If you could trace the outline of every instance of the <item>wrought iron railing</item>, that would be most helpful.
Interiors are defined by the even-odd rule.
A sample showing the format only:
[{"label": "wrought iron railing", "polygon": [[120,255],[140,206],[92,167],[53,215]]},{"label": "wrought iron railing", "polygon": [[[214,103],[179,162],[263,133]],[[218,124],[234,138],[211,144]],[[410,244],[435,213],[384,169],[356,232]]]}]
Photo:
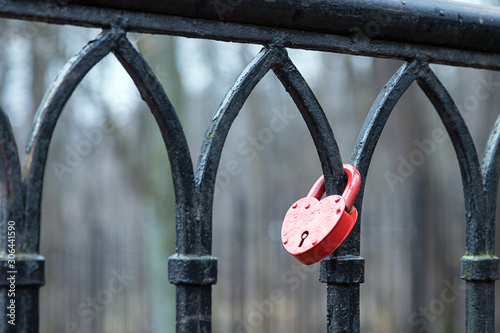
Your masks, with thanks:
[{"label": "wrought iron railing", "polygon": [[[266,73],[272,70],[294,100],[314,140],[325,177],[327,193],[340,193],[345,183],[341,157],[332,130],[318,101],[287,54],[286,48],[298,48],[405,60],[404,64],[393,76],[380,93],[366,119],[351,158],[351,163],[359,169],[364,183],[355,204],[361,214],[364,184],[373,153],[383,129],[396,103],[413,82],[417,82],[439,114],[454,146],[462,175],[465,203],[466,248],[462,261],[462,277],[466,282],[466,332],[494,332],[494,281],[499,278],[499,260],[494,254],[495,211],[500,163],[500,119],[494,126],[481,164],[469,131],[452,98],[428,65],[434,63],[500,70],[500,9],[467,5],[446,1],[397,1],[378,0],[356,1],[334,0],[300,1],[281,0],[252,2],[219,0],[211,1],[124,1],[94,0],[62,1],[0,0],[0,17],[103,28],[103,32],[68,62],[47,94],[37,112],[22,169],[8,119],[0,108],[0,166],[1,238],[0,307],[6,309],[9,305],[9,221],[16,221],[16,326],[9,325],[7,316],[0,316],[1,331],[39,332],[39,289],[44,283],[44,259],[39,255],[41,199],[45,166],[50,142],[57,121],[67,100],[90,69],[108,54],[113,53],[130,75],[157,121],[169,154],[175,193],[177,235],[176,254],[169,258],[169,281],[177,286],[177,332],[211,332],[211,290],[217,279],[217,260],[212,255],[212,206],[217,170],[228,131],[250,93]],[[264,48],[248,65],[230,89],[210,124],[203,142],[199,162],[195,172],[181,124],[166,94],[148,64],[127,39],[127,32],[140,32],[259,44]],[[327,332],[360,332],[359,287],[364,280],[364,260],[360,255],[360,220],[344,244],[320,265],[320,280],[327,284]]]}]

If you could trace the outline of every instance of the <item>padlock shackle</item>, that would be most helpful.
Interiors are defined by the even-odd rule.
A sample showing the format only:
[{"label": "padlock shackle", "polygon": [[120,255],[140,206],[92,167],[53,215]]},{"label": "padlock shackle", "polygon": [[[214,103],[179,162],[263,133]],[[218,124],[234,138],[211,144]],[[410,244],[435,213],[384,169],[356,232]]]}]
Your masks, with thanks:
[{"label": "padlock shackle", "polygon": [[[344,171],[346,174],[348,179],[346,187],[342,195],[345,201],[346,205],[346,211],[350,212],[355,199],[359,191],[361,184],[361,177],[359,171],[353,166],[349,164],[343,164]],[[315,183],[309,192],[307,196],[316,198],[318,201],[322,197],[325,191],[325,185],[324,176],[322,175]]]}]

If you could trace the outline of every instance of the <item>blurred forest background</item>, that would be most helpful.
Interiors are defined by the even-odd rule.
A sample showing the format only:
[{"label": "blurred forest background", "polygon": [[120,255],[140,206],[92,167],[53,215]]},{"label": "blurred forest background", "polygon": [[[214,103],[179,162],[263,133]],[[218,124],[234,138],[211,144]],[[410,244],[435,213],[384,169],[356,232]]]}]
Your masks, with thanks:
[{"label": "blurred forest background", "polygon": [[[174,199],[167,155],[157,125],[135,87],[117,60],[110,54],[89,73],[68,103],[55,131],[46,168],[43,201],[41,254],[46,258],[46,285],[41,290],[41,332],[175,332],[175,288],[167,282],[167,258],[175,252]],[[315,148],[306,127],[289,96],[274,75],[270,72],[253,92],[230,131],[219,170],[214,207],[214,254],[219,260],[219,283],[213,287],[213,331],[218,333],[247,332],[326,332],[326,286],[318,281],[319,264],[306,268],[284,251],[280,239],[281,220],[291,203],[306,194],[321,172]],[[368,177],[363,210],[361,255],[366,259],[366,281],[361,288],[362,332],[464,332],[464,283],[460,278],[460,259],[464,252],[464,210],[461,180],[455,154],[449,139],[436,139],[434,133],[443,127],[434,109],[415,83],[399,102],[380,140]],[[259,46],[129,33],[129,37],[149,63],[164,86],[179,115],[190,146],[193,162],[197,161],[202,138],[214,112],[239,73],[260,50]],[[0,19],[0,102],[13,126],[21,159],[36,109],[61,67],[97,34],[98,30]],[[341,149],[344,162],[348,162],[359,131],[375,97],[402,63],[395,61],[289,49],[290,56],[312,88],[326,112]],[[481,157],[500,104],[500,74],[493,72],[444,66],[431,66],[455,99],[470,129]],[[117,276],[123,277],[121,291],[104,298]],[[279,128],[272,125],[277,116]],[[417,155],[424,157],[413,163]]]}]

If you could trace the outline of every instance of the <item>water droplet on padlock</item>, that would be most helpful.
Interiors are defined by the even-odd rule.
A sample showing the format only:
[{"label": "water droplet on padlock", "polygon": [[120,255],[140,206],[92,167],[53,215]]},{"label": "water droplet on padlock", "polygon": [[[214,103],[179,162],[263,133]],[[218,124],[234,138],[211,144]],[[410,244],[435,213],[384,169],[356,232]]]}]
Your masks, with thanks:
[{"label": "water droplet on padlock", "polygon": [[310,204],[308,202],[305,207],[305,209],[306,209],[310,208]]},{"label": "water droplet on padlock", "polygon": [[295,202],[292,206],[293,209],[297,208],[298,204],[296,203]]},{"label": "water droplet on padlock", "polygon": [[286,245],[288,242],[289,241],[288,238],[286,238],[282,241],[284,242],[282,243]]}]

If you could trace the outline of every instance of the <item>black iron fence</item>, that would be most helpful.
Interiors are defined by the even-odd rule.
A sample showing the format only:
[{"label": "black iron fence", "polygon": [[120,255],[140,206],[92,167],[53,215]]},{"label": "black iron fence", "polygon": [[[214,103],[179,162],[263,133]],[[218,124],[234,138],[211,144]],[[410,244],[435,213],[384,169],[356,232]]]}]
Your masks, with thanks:
[{"label": "black iron fence", "polygon": [[[385,86],[374,103],[361,130],[350,161],[361,173],[363,181],[356,203],[360,218],[350,236],[333,255],[321,262],[320,280],[327,284],[327,332],[360,332],[359,287],[364,280],[364,260],[360,255],[360,231],[364,183],[377,142],[396,103],[413,82],[417,82],[440,116],[455,149],[462,176],[465,205],[466,247],[462,262],[462,277],[466,282],[466,332],[494,332],[494,281],[499,278],[499,260],[494,254],[495,213],[500,162],[500,120],[495,123],[481,163],[468,129],[452,98],[428,65],[432,63],[500,70],[500,9],[467,5],[446,1],[391,1],[383,0],[349,1],[340,0],[292,1],[284,0],[244,2],[240,0],[188,1],[67,1],[0,0],[0,17],[103,28],[103,32],[69,61],[47,93],[36,115],[22,168],[8,119],[0,108],[0,171],[1,237],[0,308],[10,307],[9,289],[14,275],[16,286],[16,326],[8,325],[9,316],[0,316],[1,331],[39,332],[39,289],[44,283],[44,259],[39,255],[41,199],[45,166],[50,142],[57,121],[67,100],[90,69],[108,54],[113,53],[130,75],[157,121],[169,154],[176,199],[177,253],[169,258],[168,280],[177,286],[177,332],[211,332],[211,286],[217,282],[217,259],[212,256],[212,207],[217,170],[228,131],[252,90],[267,72],[273,71],[295,102],[313,138],[325,177],[327,193],[341,193],[345,183],[341,157],[331,128],[321,107],[308,85],[287,54],[286,47],[398,59],[406,61]],[[203,142],[198,166],[194,169],[184,133],[175,111],[153,71],[127,38],[127,32],[140,32],[259,44],[263,46],[262,50],[243,71],[227,94],[210,124]],[[16,221],[15,229],[9,221]]]}]

